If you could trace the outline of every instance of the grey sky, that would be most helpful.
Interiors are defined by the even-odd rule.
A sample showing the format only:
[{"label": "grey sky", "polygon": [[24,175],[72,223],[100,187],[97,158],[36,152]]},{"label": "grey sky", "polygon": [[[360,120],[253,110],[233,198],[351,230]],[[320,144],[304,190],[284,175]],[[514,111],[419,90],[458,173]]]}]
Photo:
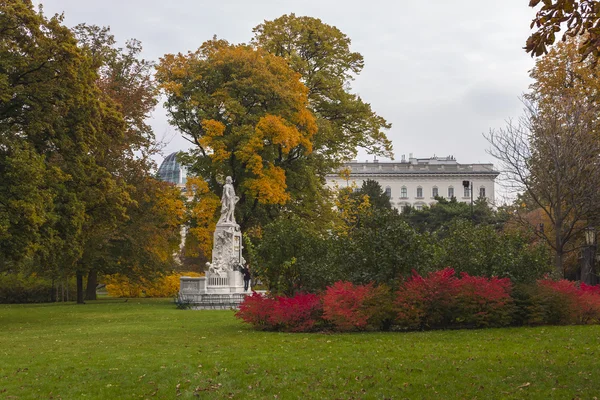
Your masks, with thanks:
[{"label": "grey sky", "polygon": [[[352,85],[354,91],[371,104],[374,110],[394,125],[387,135],[393,140],[396,160],[403,154],[421,157],[454,155],[460,163],[496,161],[484,151],[489,147],[482,134],[490,129],[504,127],[506,119],[519,117],[522,107],[519,97],[529,86],[528,70],[532,68],[534,62],[522,49],[529,32],[529,24],[535,13],[525,0],[472,0],[364,1],[352,0],[338,1],[316,0],[291,1],[283,0],[223,0],[219,1],[193,0],[102,0],[41,0],[47,15],[64,12],[66,25],[71,26],[81,22],[109,27],[121,45],[128,37],[142,40],[145,58],[156,60],[164,54],[194,50],[214,35],[234,43],[247,42],[252,38],[252,28],[265,20],[270,20],[291,12],[319,18],[325,23],[336,26],[351,38],[353,51],[361,52],[365,59],[365,69]],[[158,137],[172,138],[164,153],[186,148],[189,144],[168,124],[165,111],[159,107],[154,114],[152,124]],[[373,159],[361,152],[359,159]]]}]

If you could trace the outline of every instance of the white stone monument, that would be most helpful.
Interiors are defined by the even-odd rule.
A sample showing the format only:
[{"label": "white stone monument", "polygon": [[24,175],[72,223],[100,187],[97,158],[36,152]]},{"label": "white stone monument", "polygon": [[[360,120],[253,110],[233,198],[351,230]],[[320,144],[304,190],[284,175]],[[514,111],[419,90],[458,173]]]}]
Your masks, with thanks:
[{"label": "white stone monument", "polygon": [[190,303],[194,308],[225,308],[236,307],[243,299],[245,295],[250,293],[250,287],[245,293],[243,278],[240,268],[246,263],[242,255],[242,234],[234,216],[235,206],[239,199],[235,194],[231,176],[227,178],[223,189],[221,215],[216,227],[213,238],[212,262],[207,263],[206,276],[201,278],[181,277],[180,284],[179,301]]}]

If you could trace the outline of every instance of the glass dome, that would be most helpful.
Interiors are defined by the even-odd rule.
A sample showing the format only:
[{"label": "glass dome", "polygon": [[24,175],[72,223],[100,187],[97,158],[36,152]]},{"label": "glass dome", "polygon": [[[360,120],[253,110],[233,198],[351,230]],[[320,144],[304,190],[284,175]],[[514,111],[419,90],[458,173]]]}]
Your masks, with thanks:
[{"label": "glass dome", "polygon": [[177,185],[185,185],[187,178],[187,168],[178,163],[177,158],[178,152],[170,154],[163,160],[158,170],[158,178],[164,181],[173,183]]}]

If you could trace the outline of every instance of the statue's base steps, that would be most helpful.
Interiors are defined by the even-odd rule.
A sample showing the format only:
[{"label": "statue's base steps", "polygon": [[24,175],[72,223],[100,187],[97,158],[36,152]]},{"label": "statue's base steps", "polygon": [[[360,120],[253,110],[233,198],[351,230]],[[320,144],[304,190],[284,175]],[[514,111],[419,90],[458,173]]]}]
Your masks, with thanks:
[{"label": "statue's base steps", "polygon": [[215,294],[216,293],[197,294],[179,293],[178,302],[187,306],[192,309],[198,310],[211,309],[238,309],[240,304],[241,304],[246,296],[252,294],[252,292],[247,292],[243,293]]}]

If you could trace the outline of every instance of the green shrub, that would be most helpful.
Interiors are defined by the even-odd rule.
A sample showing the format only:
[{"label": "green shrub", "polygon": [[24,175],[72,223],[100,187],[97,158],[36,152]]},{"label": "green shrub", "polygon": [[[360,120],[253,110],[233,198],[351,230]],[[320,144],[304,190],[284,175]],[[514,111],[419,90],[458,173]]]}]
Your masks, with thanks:
[{"label": "green shrub", "polygon": [[[15,273],[5,272],[0,274],[0,303],[38,303],[55,301],[56,298],[57,284],[53,284],[52,280],[32,274]],[[67,284],[66,291],[72,293],[72,298],[75,299],[75,285],[72,278]]]}]

